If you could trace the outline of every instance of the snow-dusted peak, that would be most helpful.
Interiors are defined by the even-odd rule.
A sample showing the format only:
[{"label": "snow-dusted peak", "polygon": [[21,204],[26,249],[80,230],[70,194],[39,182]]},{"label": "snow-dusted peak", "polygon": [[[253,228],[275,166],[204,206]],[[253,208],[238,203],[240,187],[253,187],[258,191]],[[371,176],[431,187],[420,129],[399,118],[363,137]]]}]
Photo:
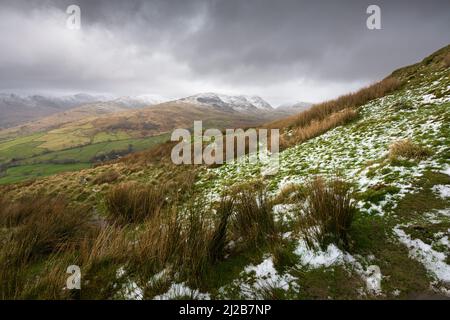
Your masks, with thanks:
[{"label": "snow-dusted peak", "polygon": [[270,104],[261,98],[257,96],[243,96],[245,95],[233,96],[228,95],[213,93],[202,93],[185,98],[181,99],[181,101],[197,104],[202,104],[224,109],[229,109],[240,112],[249,112],[268,111],[272,111],[273,109]]},{"label": "snow-dusted peak", "polygon": [[168,100],[158,95],[147,94],[143,94],[145,95],[129,96],[123,96],[116,99],[113,102],[117,103],[128,108],[139,108],[143,107],[162,103]]}]

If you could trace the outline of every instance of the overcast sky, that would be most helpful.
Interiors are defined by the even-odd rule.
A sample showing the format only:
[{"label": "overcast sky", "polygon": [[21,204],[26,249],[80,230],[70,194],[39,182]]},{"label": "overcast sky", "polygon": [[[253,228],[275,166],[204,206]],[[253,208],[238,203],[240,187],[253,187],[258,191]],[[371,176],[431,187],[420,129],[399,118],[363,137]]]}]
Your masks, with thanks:
[{"label": "overcast sky", "polygon": [[[52,93],[58,94],[83,92],[122,95],[154,94],[174,98],[210,91],[228,94],[259,95],[274,105],[286,102],[299,101],[315,102],[331,98],[382,78],[398,67],[416,62],[436,50],[450,43],[450,1],[391,1],[359,0],[352,1],[248,0],[194,0],[102,1],[0,0],[0,90],[8,92]],[[81,7],[81,30],[66,29],[66,7],[75,3]],[[372,3],[381,7],[381,30],[368,30],[366,26],[367,8]]]}]

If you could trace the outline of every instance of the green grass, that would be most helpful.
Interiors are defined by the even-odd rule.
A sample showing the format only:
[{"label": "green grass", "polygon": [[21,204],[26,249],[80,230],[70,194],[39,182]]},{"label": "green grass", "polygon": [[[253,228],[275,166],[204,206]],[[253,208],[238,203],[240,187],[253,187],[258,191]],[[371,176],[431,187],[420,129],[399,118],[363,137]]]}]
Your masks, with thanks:
[{"label": "green grass", "polygon": [[0,178],[0,184],[9,184],[40,177],[43,177],[63,172],[72,171],[76,171],[87,168],[91,167],[91,164],[87,163],[76,163],[74,164],[46,164],[26,165],[15,167],[8,168],[6,172],[6,176]]},{"label": "green grass", "polygon": [[27,164],[39,163],[51,161],[59,161],[70,160],[80,162],[90,162],[93,157],[108,153],[114,151],[119,151],[128,150],[128,148],[131,144],[133,151],[140,151],[151,147],[168,139],[168,135],[166,134],[138,139],[130,139],[97,143],[79,147],[49,153],[27,159],[22,163]]},{"label": "green grass", "polygon": [[130,139],[98,143],[60,151],[50,152],[35,156],[35,154],[41,152],[42,154],[42,149],[36,148],[34,144],[38,142],[30,140],[15,145],[9,142],[8,153],[0,152],[0,160],[4,157],[9,159],[14,158],[26,158],[20,161],[19,165],[8,169],[4,175],[0,177],[0,184],[8,184],[15,183],[33,178],[69,171],[74,171],[90,167],[92,159],[98,156],[105,155],[114,151],[116,152],[125,151],[131,146],[133,152],[143,150],[165,141],[170,137],[167,133],[161,135],[138,139]]},{"label": "green grass", "polygon": [[41,133],[31,135],[25,136],[10,140],[0,142],[0,162],[7,162],[14,158],[17,159],[22,159],[34,156],[42,153],[47,150],[39,147],[42,142],[38,139],[44,135]]}]

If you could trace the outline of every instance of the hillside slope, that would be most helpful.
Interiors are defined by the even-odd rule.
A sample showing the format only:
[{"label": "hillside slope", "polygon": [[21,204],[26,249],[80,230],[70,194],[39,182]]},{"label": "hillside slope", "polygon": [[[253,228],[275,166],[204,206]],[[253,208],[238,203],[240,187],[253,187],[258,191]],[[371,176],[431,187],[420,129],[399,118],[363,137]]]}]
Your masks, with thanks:
[{"label": "hillside slope", "polygon": [[[95,279],[95,287],[87,280],[80,295],[87,298],[163,299],[187,298],[204,299],[387,299],[448,298],[450,290],[450,128],[450,45],[415,65],[395,71],[392,75],[402,84],[391,93],[356,106],[351,95],[340,102],[356,108],[358,116],[350,121],[331,128],[325,133],[289,146],[280,153],[280,166],[275,175],[266,175],[274,166],[269,157],[257,163],[250,163],[246,157],[216,168],[201,166],[175,166],[167,158],[172,145],[168,144],[97,167],[53,176],[26,183],[0,187],[7,202],[32,196],[65,195],[73,207],[84,206],[91,208],[96,227],[113,236],[107,239],[103,232],[84,253],[71,248],[63,255],[59,252],[54,258],[64,265],[66,257],[77,256],[85,269],[85,279]],[[307,190],[311,180],[318,176],[328,179],[338,179],[349,188],[348,198],[354,209],[344,242],[335,240],[324,242],[308,238],[308,234],[321,226],[305,228],[302,220],[313,205],[314,193]],[[124,230],[108,229],[120,222],[107,204],[117,196],[126,207],[126,195],[136,195],[140,185],[162,190],[164,207],[143,222],[127,221]],[[18,272],[25,280],[40,270],[45,271],[41,264],[48,256],[38,256]],[[67,293],[56,291],[37,293],[25,286],[18,296],[51,294],[60,298],[67,298]],[[340,211],[333,206],[342,196],[332,194],[334,201],[327,202],[326,213]],[[34,286],[52,283],[58,285],[57,279],[44,278]],[[281,128],[287,136],[298,123],[298,116],[288,128]],[[226,199],[232,199],[235,210],[227,211],[231,204]],[[181,237],[181,243],[167,241]],[[56,264],[49,266],[57,270],[63,268]],[[99,264],[82,259],[87,256]],[[118,248],[114,253],[105,248]],[[342,112],[339,106],[333,113]],[[151,196],[158,197],[152,188]],[[266,193],[259,191],[262,184]],[[95,252],[94,258],[86,252]]]}]

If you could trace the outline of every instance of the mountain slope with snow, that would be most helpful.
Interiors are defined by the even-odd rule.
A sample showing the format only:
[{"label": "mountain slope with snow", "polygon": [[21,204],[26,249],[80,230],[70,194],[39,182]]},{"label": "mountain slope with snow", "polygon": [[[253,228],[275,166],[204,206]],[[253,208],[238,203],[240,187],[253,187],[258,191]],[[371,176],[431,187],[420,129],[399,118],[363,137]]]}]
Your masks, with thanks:
[{"label": "mountain slope with snow", "polygon": [[237,112],[270,112],[274,110],[270,104],[261,98],[257,96],[243,96],[245,95],[233,96],[214,93],[203,93],[195,95],[185,98],[179,100],[195,104],[207,105],[224,110],[232,111]]}]

